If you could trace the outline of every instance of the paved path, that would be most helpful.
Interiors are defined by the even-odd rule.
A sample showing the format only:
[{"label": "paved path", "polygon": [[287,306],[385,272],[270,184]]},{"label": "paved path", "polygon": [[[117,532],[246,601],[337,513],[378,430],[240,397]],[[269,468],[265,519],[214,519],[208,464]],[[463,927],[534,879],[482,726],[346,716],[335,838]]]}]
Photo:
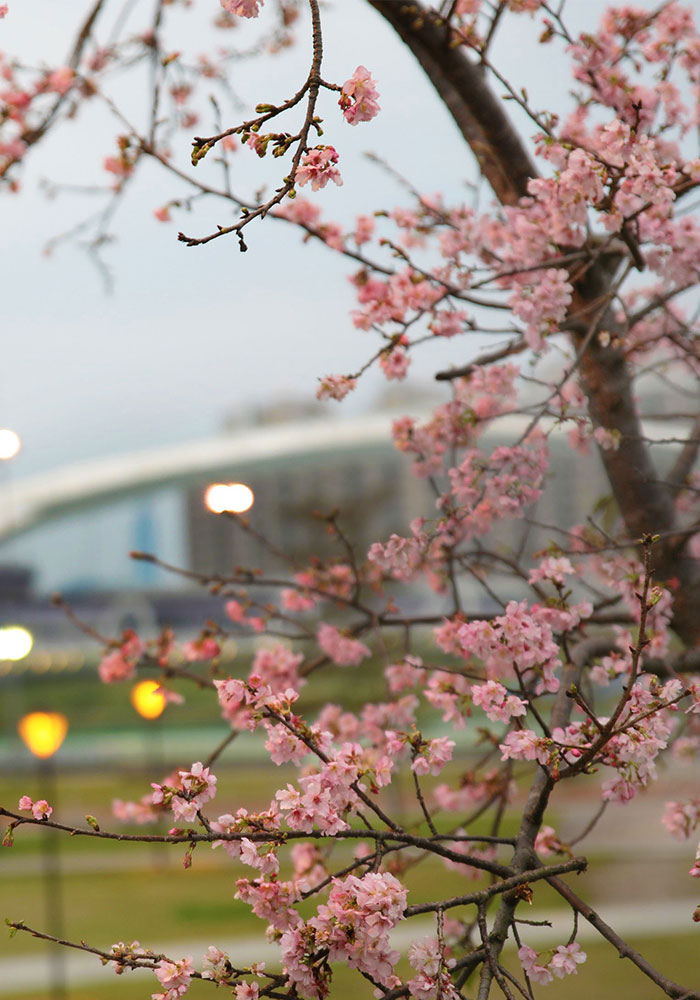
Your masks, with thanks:
[{"label": "paved path", "polygon": [[[697,903],[695,896],[661,902],[656,900],[644,904],[608,904],[600,907],[600,915],[623,936],[636,940],[657,935],[660,931],[666,934],[692,933],[696,927],[690,919]],[[277,946],[266,943],[263,933],[230,941],[192,940],[153,943],[153,950],[177,958],[192,956],[196,965],[201,965],[201,958],[210,944],[215,943],[226,951],[235,965],[243,966],[255,961],[266,961],[272,968],[280,955]],[[20,994],[49,988],[52,958],[40,944],[41,954],[0,960],[0,995]],[[527,915],[529,919],[550,920],[553,927],[529,927],[523,930],[523,935],[531,946],[541,948],[551,944],[566,943],[571,933],[572,921],[570,912],[560,910],[553,912],[535,910]],[[97,958],[77,951],[62,951],[65,974],[70,987],[102,982],[115,974],[111,968],[102,966]],[[404,952],[413,940],[434,934],[434,922],[423,918],[400,925],[392,934],[392,944]],[[586,921],[580,921],[578,939],[583,944],[601,938]],[[155,982],[149,972],[128,973],[141,976]]]}]

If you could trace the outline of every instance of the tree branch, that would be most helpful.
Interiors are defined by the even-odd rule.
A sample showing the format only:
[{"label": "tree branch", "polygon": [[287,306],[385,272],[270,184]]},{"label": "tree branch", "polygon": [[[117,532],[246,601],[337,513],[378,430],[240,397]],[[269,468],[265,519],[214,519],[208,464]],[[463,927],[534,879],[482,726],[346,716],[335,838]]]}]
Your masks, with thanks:
[{"label": "tree branch", "polygon": [[485,68],[469,59],[463,47],[454,47],[445,25],[418,3],[400,3],[395,0],[369,0],[370,5],[391,25],[402,40],[411,50],[440,96],[475,156],[481,171],[502,204],[513,205],[526,194],[528,181],[538,175],[534,163],[498,99],[488,85]]},{"label": "tree branch", "polygon": [[628,944],[586,903],[577,896],[566,883],[556,876],[550,876],[547,881],[569,904],[576,912],[582,916],[607,940],[616,948],[621,958],[627,958],[670,997],[676,1000],[700,1000],[700,993],[694,990],[689,990],[672,981],[659,972],[646,961],[643,956]]},{"label": "tree branch", "polygon": [[[579,369],[591,419],[595,426],[619,431],[625,447],[600,451],[601,459],[629,535],[637,539],[648,533],[670,535],[656,551],[656,573],[661,581],[675,576],[681,584],[674,601],[673,629],[690,646],[700,641],[700,618],[696,611],[700,596],[700,567],[697,560],[686,554],[685,542],[674,536],[678,529],[671,490],[657,473],[644,437],[634,400],[632,379],[621,342],[614,337],[620,330],[611,309],[610,289],[621,257],[598,258],[581,269],[575,263],[568,268],[574,291],[570,312],[579,321],[571,335],[577,354],[581,354]],[[528,182],[538,174],[528,151],[486,79],[486,68],[470,57],[465,45],[456,45],[446,22],[417,2],[398,3],[387,0],[367,0],[394,29],[418,61],[445,104],[477,160],[482,173],[503,205],[514,205],[528,193]],[[613,335],[607,339],[596,336],[603,329]]]}]

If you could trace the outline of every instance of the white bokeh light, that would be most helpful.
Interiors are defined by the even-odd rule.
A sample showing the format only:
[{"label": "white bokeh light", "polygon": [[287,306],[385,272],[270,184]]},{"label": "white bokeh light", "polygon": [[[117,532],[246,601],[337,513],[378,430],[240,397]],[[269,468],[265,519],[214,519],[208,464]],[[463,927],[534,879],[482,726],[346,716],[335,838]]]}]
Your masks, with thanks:
[{"label": "white bokeh light", "polygon": [[247,485],[240,483],[231,483],[227,484],[219,483],[208,487],[205,493],[204,502],[208,509],[214,513],[228,512],[233,513],[244,513],[252,507],[254,502],[254,493]]},{"label": "white bokeh light", "polygon": [[8,460],[16,456],[21,448],[21,441],[19,435],[11,429],[0,428],[0,460]]},{"label": "white bokeh light", "polygon": [[26,629],[20,626],[7,626],[0,628],[0,660],[19,661],[28,655],[33,645],[33,638],[31,633]]}]

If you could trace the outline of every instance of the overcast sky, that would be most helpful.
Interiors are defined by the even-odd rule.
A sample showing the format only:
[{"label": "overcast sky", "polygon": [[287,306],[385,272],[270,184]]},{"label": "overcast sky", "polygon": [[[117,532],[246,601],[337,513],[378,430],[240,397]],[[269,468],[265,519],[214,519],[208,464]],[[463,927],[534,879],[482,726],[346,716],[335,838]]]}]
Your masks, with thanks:
[{"label": "overcast sky", "polygon": [[[355,370],[375,348],[374,336],[354,329],[347,315],[352,304],[348,262],[317,245],[303,245],[291,227],[270,221],[248,228],[249,253],[239,254],[236,239],[223,239],[189,250],[175,240],[179,227],[199,235],[232,218],[225,206],[209,206],[166,225],[153,220],[152,209],[185,190],[151,169],[144,172],[111,226],[117,240],[106,252],[116,285],[108,296],[93,265],[76,245],[64,245],[48,259],[41,254],[45,242],[91,212],[90,199],[69,193],[50,201],[38,189],[42,177],[74,184],[105,179],[100,162],[113,151],[115,127],[95,105],[32,151],[19,196],[2,196],[3,362],[0,374],[0,424],[17,428],[26,445],[12,472],[16,477],[82,458],[192,438],[218,430],[226,413],[244,412],[282,398],[312,399],[318,375]],[[382,171],[362,158],[363,151],[376,150],[424,192],[443,191],[449,199],[471,198],[465,183],[474,177],[471,157],[439,99],[394,34],[363,0],[347,0],[325,9],[325,78],[342,82],[362,62],[378,80],[383,113],[373,122],[349,128],[330,103],[324,108],[327,140],[340,150],[344,187],[331,185],[317,196],[328,218],[350,221],[356,213],[406,204],[408,199]],[[82,0],[21,0],[0,25],[3,47],[29,61],[60,65],[69,46],[70,28],[87,6]],[[506,21],[496,51],[512,80],[525,79],[536,105],[566,107],[566,62],[547,49],[546,77],[532,44],[536,26],[526,17]],[[235,74],[234,87],[249,107],[259,100],[285,98],[307,71],[308,41],[302,28],[300,44],[283,56],[246,64]],[[427,382],[438,362],[462,361],[479,349],[462,341],[439,345],[413,368]],[[385,383],[372,377],[348,410],[369,405]],[[250,191],[258,162],[247,149],[237,154]],[[198,0],[196,9],[204,24],[218,7],[216,0]],[[124,93],[136,112],[142,93],[135,87]],[[603,4],[589,1],[585,13],[598,12]],[[181,132],[181,148],[188,150],[190,135]],[[574,16],[583,15],[582,4],[574,4]]]}]

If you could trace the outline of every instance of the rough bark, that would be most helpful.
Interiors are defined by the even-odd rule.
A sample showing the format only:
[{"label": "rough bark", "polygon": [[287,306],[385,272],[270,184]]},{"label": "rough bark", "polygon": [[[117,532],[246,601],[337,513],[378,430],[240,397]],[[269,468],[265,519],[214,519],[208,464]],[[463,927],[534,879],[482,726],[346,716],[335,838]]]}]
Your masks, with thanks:
[{"label": "rough bark", "polygon": [[[687,553],[684,539],[679,536],[671,485],[661,481],[644,438],[633,396],[633,381],[623,351],[615,345],[615,321],[606,305],[614,276],[609,263],[598,259],[579,278],[573,273],[574,295],[571,311],[576,320],[571,336],[576,349],[581,355],[580,368],[582,384],[593,425],[620,431],[622,444],[618,451],[601,451],[601,459],[630,538],[640,538],[645,532],[662,536],[655,553],[656,575],[661,580],[674,578],[680,583],[675,596],[673,628],[686,645],[700,644],[700,615],[695,611],[700,601],[700,565]],[[510,206],[527,193],[528,180],[538,175],[531,157],[506,113],[505,106],[488,83],[485,69],[460,46],[452,46],[447,27],[418,3],[393,0],[367,0],[394,29],[418,61],[445,104],[477,160],[481,171],[501,203]],[[595,334],[602,329],[614,334],[610,343],[603,347]]]}]

